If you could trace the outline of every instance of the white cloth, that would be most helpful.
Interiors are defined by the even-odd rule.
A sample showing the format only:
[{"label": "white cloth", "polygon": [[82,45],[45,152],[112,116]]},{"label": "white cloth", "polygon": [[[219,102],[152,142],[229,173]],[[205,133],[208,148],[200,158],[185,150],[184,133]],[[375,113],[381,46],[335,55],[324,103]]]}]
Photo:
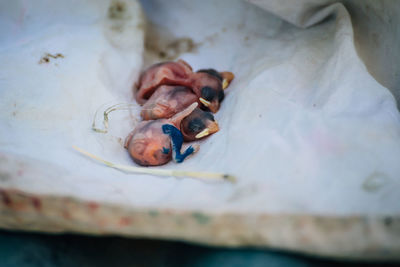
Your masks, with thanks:
[{"label": "white cloth", "polygon": [[[220,126],[219,132],[202,142],[200,152],[180,165],[171,163],[161,168],[228,172],[238,176],[238,184],[206,183],[190,179],[163,178],[144,175],[129,175],[96,163],[73,151],[71,147],[75,145],[116,163],[133,164],[120,142],[133,127],[137,109],[131,114],[121,111],[110,115],[110,134],[93,133],[91,126],[94,113],[101,104],[133,101],[131,87],[142,65],[144,20],[136,1],[124,1],[123,11],[110,9],[108,1],[21,1],[0,1],[0,152],[3,159],[0,163],[0,172],[13,174],[12,178],[0,180],[0,186],[40,194],[57,195],[137,207],[148,207],[215,212],[260,213],[287,213],[333,215],[372,214],[400,214],[400,200],[400,118],[393,95],[371,76],[355,50],[351,20],[343,4],[324,1],[325,7],[314,8],[316,1],[251,1],[296,25],[289,23],[247,2],[231,1],[144,1],[143,6],[150,20],[178,37],[191,37],[197,49],[180,56],[196,69],[210,67],[233,72],[236,76],[216,117]],[[38,63],[47,52],[53,55],[60,53],[65,57],[50,58],[48,63]],[[19,168],[28,172],[21,176],[14,175]],[[12,164],[15,159],[25,162],[24,166]],[[33,167],[43,171],[29,173]]]}]

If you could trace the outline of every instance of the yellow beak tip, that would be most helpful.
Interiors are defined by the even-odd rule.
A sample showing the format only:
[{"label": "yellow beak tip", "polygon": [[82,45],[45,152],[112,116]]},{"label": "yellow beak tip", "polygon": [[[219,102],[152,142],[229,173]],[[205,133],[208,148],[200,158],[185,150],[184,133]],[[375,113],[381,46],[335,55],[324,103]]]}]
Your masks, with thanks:
[{"label": "yellow beak tip", "polygon": [[195,138],[198,139],[209,135],[209,129],[207,128],[205,129],[196,135]]},{"label": "yellow beak tip", "polygon": [[229,83],[227,79],[223,79],[222,86],[223,89],[225,90],[229,85]]},{"label": "yellow beak tip", "polygon": [[211,102],[206,100],[205,99],[201,97],[200,99],[199,97],[199,100],[204,106],[209,107],[211,104]]}]

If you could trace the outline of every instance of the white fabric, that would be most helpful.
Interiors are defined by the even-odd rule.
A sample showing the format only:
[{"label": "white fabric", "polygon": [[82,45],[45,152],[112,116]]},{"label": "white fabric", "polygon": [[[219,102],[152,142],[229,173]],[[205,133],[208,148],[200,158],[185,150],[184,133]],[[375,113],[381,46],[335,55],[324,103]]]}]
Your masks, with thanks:
[{"label": "white fabric", "polygon": [[[400,117],[392,94],[371,76],[355,50],[351,20],[348,13],[342,4],[325,1],[325,6],[317,5],[321,1],[259,1],[255,4],[285,19],[280,18],[252,4],[240,1],[143,1],[144,9],[152,22],[178,37],[191,37],[198,49],[180,56],[196,69],[209,67],[232,71],[236,76],[216,117],[222,130],[201,143],[200,152],[180,165],[171,163],[162,168],[228,172],[238,177],[238,184],[206,183],[190,179],[163,178],[144,175],[129,175],[98,164],[74,152],[70,146],[75,145],[114,162],[134,165],[120,143],[134,125],[137,111],[115,113],[110,116],[110,133],[105,135],[91,131],[91,118],[101,104],[132,101],[131,87],[141,68],[143,49],[143,21],[138,4],[133,1],[125,1],[127,9],[122,18],[110,18],[108,1],[4,1],[0,5],[0,150],[2,157],[23,160],[27,166],[0,163],[0,171],[6,173],[13,169],[35,165],[43,170],[42,175],[35,173],[0,181],[1,187],[14,188],[34,193],[60,195],[132,206],[225,212],[291,213],[332,215],[367,214],[398,214],[400,210],[400,163]],[[37,64],[45,53],[62,53],[64,58],[50,59],[49,63]]]}]

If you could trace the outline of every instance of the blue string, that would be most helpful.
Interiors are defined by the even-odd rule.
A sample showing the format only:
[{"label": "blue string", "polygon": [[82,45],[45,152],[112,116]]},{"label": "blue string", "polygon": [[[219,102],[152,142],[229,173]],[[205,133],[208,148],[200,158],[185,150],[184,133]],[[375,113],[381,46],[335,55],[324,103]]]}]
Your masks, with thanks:
[{"label": "blue string", "polygon": [[172,125],[168,124],[163,124],[162,127],[163,133],[169,135],[171,139],[172,147],[172,151],[173,151],[172,155],[175,162],[179,163],[183,162],[185,158],[194,153],[194,149],[191,145],[185,150],[183,154],[181,154],[181,150],[183,142],[184,141],[183,136],[179,129],[178,129]]}]

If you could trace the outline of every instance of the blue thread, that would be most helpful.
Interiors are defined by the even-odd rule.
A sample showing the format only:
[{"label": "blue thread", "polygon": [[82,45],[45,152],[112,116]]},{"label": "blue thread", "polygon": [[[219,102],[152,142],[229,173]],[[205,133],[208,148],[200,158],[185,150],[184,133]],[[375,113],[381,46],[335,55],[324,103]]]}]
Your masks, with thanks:
[{"label": "blue thread", "polygon": [[162,153],[165,154],[169,154],[170,150],[171,149],[167,148],[163,147],[162,149],[163,149]]},{"label": "blue thread", "polygon": [[178,163],[179,163],[183,162],[185,158],[193,153],[194,153],[194,148],[191,146],[187,148],[183,154],[181,154],[181,150],[183,142],[183,136],[181,132],[177,128],[172,125],[168,124],[163,124],[162,127],[163,133],[169,135],[171,139],[173,154],[173,159]]}]

